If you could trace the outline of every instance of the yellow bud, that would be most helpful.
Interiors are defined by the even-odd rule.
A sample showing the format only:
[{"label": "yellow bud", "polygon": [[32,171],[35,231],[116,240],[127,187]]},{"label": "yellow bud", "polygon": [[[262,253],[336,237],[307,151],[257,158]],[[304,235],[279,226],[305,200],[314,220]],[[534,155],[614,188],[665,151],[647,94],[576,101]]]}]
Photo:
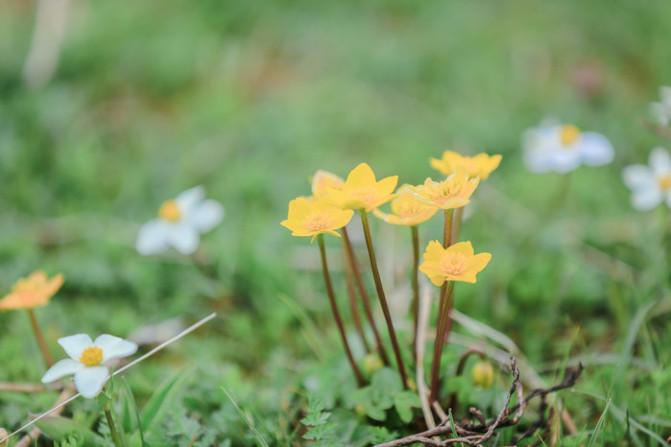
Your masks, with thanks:
[{"label": "yellow bud", "polygon": [[416,383],[413,379],[409,377],[407,380],[407,383],[408,387],[411,391],[415,391],[417,390],[417,386]]},{"label": "yellow bud", "polygon": [[365,407],[361,404],[357,404],[355,407],[355,412],[360,416],[365,416]]},{"label": "yellow bud", "polygon": [[365,356],[363,362],[363,368],[366,374],[370,375],[384,366],[381,360],[377,354],[372,353]]},{"label": "yellow bud", "polygon": [[475,365],[472,370],[472,379],[473,383],[477,386],[485,389],[490,388],[493,384],[494,376],[494,372],[491,363],[484,361],[478,361]]}]

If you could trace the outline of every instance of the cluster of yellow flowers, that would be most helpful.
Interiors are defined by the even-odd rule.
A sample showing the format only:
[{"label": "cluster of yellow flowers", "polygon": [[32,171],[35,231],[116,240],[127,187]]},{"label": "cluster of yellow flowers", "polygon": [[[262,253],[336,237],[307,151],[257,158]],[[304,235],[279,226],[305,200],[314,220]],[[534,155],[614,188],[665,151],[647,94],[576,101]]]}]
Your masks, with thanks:
[{"label": "cluster of yellow flowers", "polygon": [[[360,384],[363,379],[351,354],[334,297],[325,256],[324,235],[343,236],[348,262],[355,262],[346,229],[356,210],[360,215],[378,297],[384,314],[398,369],[405,384],[407,379],[397,340],[377,266],[377,262],[367,214],[372,213],[386,223],[412,228],[415,263],[413,282],[413,311],[416,329],[418,289],[417,272],[423,272],[434,285],[442,286],[434,356],[434,368],[433,375],[437,377],[443,341],[449,330],[449,313],[452,306],[452,286],[455,281],[475,283],[479,274],[492,259],[489,253],[476,254],[470,241],[454,243],[462,217],[463,208],[469,203],[480,182],[486,179],[499,166],[502,156],[483,153],[470,157],[451,151],[445,151],[440,159],[432,159],[430,165],[446,177],[440,180],[427,179],[421,185],[402,185],[397,190],[398,176],[390,176],[378,180],[372,168],[367,163],[361,163],[349,172],[345,180],[332,173],[320,170],[312,177],[312,196],[290,200],[287,218],[280,224],[292,231],[292,236],[317,238],[322,253],[323,271],[332,308],[354,373]],[[421,265],[419,261],[417,227],[434,217],[440,209],[444,213],[444,243],[432,239],[426,247]],[[374,320],[368,318],[376,337],[380,357],[385,361],[386,355],[379,339]],[[379,208],[388,203],[391,211],[385,212]],[[437,378],[433,377],[433,386],[437,386]],[[365,302],[364,287],[360,287]]]},{"label": "cluster of yellow flowers", "polygon": [[[447,177],[439,181],[428,178],[419,186],[403,185],[395,192],[398,181],[398,176],[390,176],[378,181],[371,167],[365,163],[361,163],[350,172],[345,180],[329,172],[319,171],[312,177],[312,197],[297,197],[289,203],[288,215],[281,225],[291,230],[294,237],[315,237],[321,234],[340,236],[337,231],[349,223],[355,211],[372,212],[385,222],[396,225],[417,226],[431,219],[439,209],[446,210],[460,209],[468,204],[480,181],[487,178],[498,166],[501,160],[501,155],[479,154],[471,158],[451,151],[446,151],[441,159],[431,159],[431,165]],[[475,275],[485,267],[491,255],[484,253],[475,256],[470,242],[454,244],[446,248],[439,241],[432,241],[427,245],[421,270],[434,284],[439,285],[446,281],[458,281],[475,282]],[[391,213],[385,213],[378,208],[390,201]]]}]

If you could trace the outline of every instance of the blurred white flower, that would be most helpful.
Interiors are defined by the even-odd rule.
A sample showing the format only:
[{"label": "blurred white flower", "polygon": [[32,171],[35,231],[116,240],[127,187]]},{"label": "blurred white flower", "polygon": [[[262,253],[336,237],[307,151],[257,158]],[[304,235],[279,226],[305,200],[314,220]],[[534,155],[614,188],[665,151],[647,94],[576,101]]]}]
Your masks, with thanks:
[{"label": "blurred white flower", "polygon": [[632,191],[632,204],[635,209],[642,211],[650,210],[656,207],[663,202],[666,202],[667,206],[671,207],[671,157],[668,151],[663,148],[659,147],[652,150],[649,159],[649,166],[639,164],[627,166],[623,171],[623,178],[624,182]]},{"label": "blurred white flower", "polygon": [[136,248],[141,255],[152,255],[162,253],[173,247],[182,254],[187,255],[193,254],[198,248],[200,235],[212,229],[222,220],[224,212],[222,205],[218,202],[213,200],[205,200],[205,193],[203,187],[199,186],[180,193],[174,200],[169,200],[163,203],[159,210],[159,218],[149,221],[140,228],[136,243]]},{"label": "blurred white flower", "polygon": [[543,124],[540,126],[526,131],[523,137],[524,161],[529,170],[536,173],[554,172],[561,173],[567,173],[576,169],[581,165],[595,166],[604,165],[610,163],[614,156],[614,150],[608,139],[603,135],[593,132],[582,132],[575,125]]},{"label": "blurred white flower", "polygon": [[655,102],[651,103],[650,108],[653,119],[659,124],[663,126],[668,126],[671,119],[671,87],[667,86],[662,86],[660,89],[660,95],[661,99],[659,102]]},{"label": "blurred white flower", "polygon": [[78,334],[59,339],[58,341],[70,358],[61,360],[53,365],[45,374],[42,379],[42,383],[50,383],[68,375],[74,375],[74,383],[79,393],[86,398],[93,398],[99,394],[110,376],[109,369],[104,364],[113,359],[133,355],[137,350],[137,344],[121,338],[106,334],[99,336],[94,342],[87,334]]}]

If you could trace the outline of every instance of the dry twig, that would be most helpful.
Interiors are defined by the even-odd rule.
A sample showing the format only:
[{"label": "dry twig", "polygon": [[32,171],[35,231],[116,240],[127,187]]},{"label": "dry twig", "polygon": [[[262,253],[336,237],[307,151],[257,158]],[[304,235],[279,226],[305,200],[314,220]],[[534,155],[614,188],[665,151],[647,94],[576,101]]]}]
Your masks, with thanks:
[{"label": "dry twig", "polygon": [[[419,443],[430,446],[441,447],[453,445],[461,443],[470,446],[480,446],[492,438],[498,429],[505,427],[519,426],[522,416],[530,401],[536,398],[540,399],[539,419],[526,427],[520,426],[521,435],[517,436],[519,440],[533,435],[537,430],[547,428],[548,419],[546,414],[547,406],[546,400],[547,396],[553,393],[573,386],[581,375],[583,369],[581,364],[576,368],[567,369],[564,379],[556,385],[546,388],[537,388],[531,391],[528,396],[524,397],[520,377],[520,372],[513,357],[511,361],[511,368],[513,379],[504,404],[496,417],[489,424],[479,410],[471,408],[469,412],[476,421],[452,425],[449,420],[445,420],[435,428],[377,445],[377,447],[399,447]],[[517,394],[518,403],[509,407],[512,397]],[[457,436],[445,439],[437,438],[441,436],[448,436],[456,432]]]}]

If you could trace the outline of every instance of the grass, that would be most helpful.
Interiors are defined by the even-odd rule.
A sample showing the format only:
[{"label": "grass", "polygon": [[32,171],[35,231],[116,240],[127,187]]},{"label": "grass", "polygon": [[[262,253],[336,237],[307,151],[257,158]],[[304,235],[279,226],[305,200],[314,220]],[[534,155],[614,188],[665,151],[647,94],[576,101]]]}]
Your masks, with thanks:
[{"label": "grass", "polygon": [[[300,445],[302,433],[297,426],[313,381],[345,382],[348,374],[319,275],[316,247],[292,238],[279,225],[289,199],[308,192],[307,178],[319,167],[343,174],[360,161],[368,161],[380,175],[398,174],[403,182],[417,183],[433,174],[427,160],[448,148],[503,153],[505,162],[478,192],[474,215],[465,223],[462,236],[495,256],[477,286],[457,285],[456,308],[510,336],[549,383],[564,364],[587,357],[587,371],[575,391],[562,394],[581,434],[561,440],[568,446],[586,441],[607,446],[628,438],[633,445],[650,446],[669,435],[671,409],[669,359],[669,272],[663,244],[669,216],[664,212],[634,213],[620,175],[623,165],[644,161],[650,148],[663,143],[642,124],[659,85],[671,80],[671,66],[667,63],[671,8],[667,2],[452,2],[403,0],[356,2],[163,1],[73,3],[58,71],[47,86],[34,92],[22,86],[21,69],[30,43],[35,5],[10,0],[0,16],[0,176],[6,186],[0,190],[0,285],[7,290],[15,279],[37,268],[64,273],[67,283],[49,307],[37,312],[57,354],[56,337],[77,332],[128,334],[138,327],[180,315],[191,321],[215,309],[220,319],[126,376],[141,405],[148,400],[155,386],[188,365],[197,369],[170,417],[190,425],[198,439],[238,445]],[[227,207],[224,223],[203,239],[202,254],[215,273],[207,278],[189,260],[176,257],[142,258],[132,248],[139,224],[154,216],[160,202],[198,183]],[[529,174],[521,164],[521,132],[551,115],[606,134],[616,149],[616,162],[604,168],[585,168],[573,173],[563,205],[554,205],[564,178]],[[0,380],[35,382],[44,372],[24,314],[0,314]],[[51,403],[53,395],[0,394],[0,426],[13,427]],[[389,244],[378,256],[401,266],[410,264],[409,235],[373,222],[373,233]],[[421,232],[422,243],[441,234],[437,218]],[[387,290],[406,280],[403,272],[384,278]],[[92,404],[78,401],[73,414],[84,415]],[[345,295],[343,281],[335,277],[342,306]],[[328,247],[336,263],[336,241]],[[587,87],[585,77],[594,78],[596,87]]]}]

